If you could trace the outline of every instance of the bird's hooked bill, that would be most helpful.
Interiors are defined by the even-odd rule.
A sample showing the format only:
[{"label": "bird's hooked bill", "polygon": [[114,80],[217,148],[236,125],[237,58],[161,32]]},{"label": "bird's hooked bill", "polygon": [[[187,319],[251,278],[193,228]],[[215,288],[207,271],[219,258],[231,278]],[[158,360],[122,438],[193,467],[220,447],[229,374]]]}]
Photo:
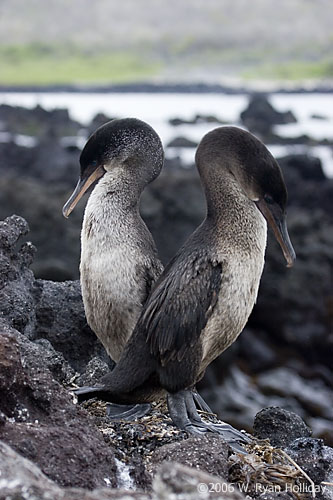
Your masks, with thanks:
[{"label": "bird's hooked bill", "polygon": [[287,267],[292,267],[296,258],[296,254],[292,245],[289,235],[287,227],[285,215],[281,213],[281,209],[278,209],[276,205],[268,206],[264,199],[261,199],[255,202],[257,206],[264,216],[272,229],[275,236],[282,250],[284,256],[287,262]]},{"label": "bird's hooked bill", "polygon": [[90,175],[86,176],[81,176],[72,194],[68,200],[63,207],[62,211],[63,215],[67,218],[73,210],[81,198],[92,184],[97,180],[103,176],[105,172],[103,166],[98,166]]}]

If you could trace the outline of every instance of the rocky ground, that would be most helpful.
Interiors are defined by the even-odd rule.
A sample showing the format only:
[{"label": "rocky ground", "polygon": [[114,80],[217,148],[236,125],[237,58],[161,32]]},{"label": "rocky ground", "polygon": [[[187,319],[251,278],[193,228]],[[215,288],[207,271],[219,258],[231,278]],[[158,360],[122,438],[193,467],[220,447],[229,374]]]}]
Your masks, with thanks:
[{"label": "rocky ground", "polygon": [[[163,402],[154,405],[150,414],[135,422],[110,423],[105,415],[105,404],[91,400],[81,407],[68,389],[76,383],[93,382],[108,370],[107,361],[100,344],[86,325],[78,282],[60,283],[35,279],[30,267],[36,250],[31,243],[19,244],[19,238],[27,233],[28,225],[20,216],[11,216],[0,223],[1,318],[0,343],[0,498],[50,499],[165,498],[244,498],[242,491],[254,498],[277,498],[284,495],[294,498],[309,498],[313,487],[319,498],[333,498],[329,484],[333,479],[333,450],[321,440],[311,438],[311,430],[297,414],[276,407],[263,409],[255,416],[254,433],[257,439],[247,448],[248,454],[240,455],[232,451],[226,443],[217,436],[191,437],[173,427]],[[214,418],[203,414],[203,418]]]},{"label": "rocky ground", "polygon": [[[240,498],[247,494],[258,499],[311,497],[309,478],[315,482],[317,498],[333,498],[332,488],[322,482],[333,482],[333,425],[332,360],[333,352],[331,271],[333,238],[331,212],[333,182],[325,178],[319,160],[304,156],[290,156],[280,160],[289,190],[290,204],[288,217],[290,233],[297,255],[295,268],[286,270],[280,250],[272,241],[268,244],[267,260],[257,304],[246,329],[237,343],[210,366],[200,388],[207,401],[224,420],[255,434],[259,438],[244,456],[235,455],[218,437],[192,438],[172,427],[163,403],[155,405],[150,415],[133,424],[107,422],[104,405],[95,401],[78,407],[68,389],[76,384],[95,382],[108,368],[108,358],[86,323],[77,276],[80,226],[82,210],[75,210],[67,222],[62,218],[61,207],[76,182],[79,150],[65,136],[78,133],[80,127],[64,112],[29,111],[0,107],[0,119],[12,140],[0,144],[1,163],[0,246],[0,396],[0,498],[189,498]],[[197,173],[167,162],[164,172],[142,197],[142,212],[154,236],[164,262],[172,255],[203,217],[204,205]],[[38,138],[34,147],[18,145],[17,134],[32,135]],[[120,487],[137,489],[145,493],[122,493]],[[260,440],[268,438],[271,444]]]}]

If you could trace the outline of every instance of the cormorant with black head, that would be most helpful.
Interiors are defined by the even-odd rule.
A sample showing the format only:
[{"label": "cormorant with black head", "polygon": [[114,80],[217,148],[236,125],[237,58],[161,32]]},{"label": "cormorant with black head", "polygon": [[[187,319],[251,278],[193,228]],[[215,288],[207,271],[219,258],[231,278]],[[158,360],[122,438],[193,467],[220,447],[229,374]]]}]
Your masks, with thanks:
[{"label": "cormorant with black head", "polygon": [[[151,234],[139,213],[139,203],[141,194],[145,187],[159,175],[163,165],[164,155],[160,139],[156,132],[147,124],[137,119],[128,118],[111,121],[100,127],[88,140],[80,156],[81,174],[76,188],[62,210],[67,218],[79,200],[91,185],[97,182],[88,200],[84,215],[81,237],[81,251],[80,274],[83,300],[88,323],[100,340],[113,361],[118,362],[125,346],[134,328],[142,308],[153,286],[163,269]],[[134,418],[142,415],[149,409],[149,405],[130,407],[112,405],[108,410],[109,418]],[[197,401],[204,407],[204,401],[194,392]]]},{"label": "cormorant with black head", "polygon": [[196,163],[207,200],[207,214],[205,220],[191,236],[163,272],[145,305],[132,335],[115,370],[101,380],[101,384],[93,388],[82,388],[75,392],[80,400],[95,396],[107,401],[122,403],[151,401],[162,390],[167,391],[170,416],[175,424],[191,433],[200,433],[210,431],[219,432],[228,440],[243,441],[243,435],[226,424],[220,426],[204,423],[196,411],[189,389],[202,378],[207,366],[235,341],[245,326],[256,300],[263,267],[266,244],[267,221],[281,247],[289,268],[296,257],[287,232],[286,219],[287,192],[279,165],[261,141],[251,134],[236,127],[219,127],[206,135],[199,144],[196,155]]},{"label": "cormorant with black head", "polygon": [[[124,347],[133,330],[140,313],[153,285],[162,272],[163,267],[158,257],[156,247],[151,234],[139,213],[139,203],[141,194],[145,187],[159,175],[164,161],[164,154],[159,136],[149,125],[137,119],[127,118],[113,120],[98,128],[88,140],[80,155],[81,175],[75,190],[63,208],[63,213],[66,218],[89,187],[97,181],[86,205],[81,234],[81,249],[80,278],[85,311],[88,323],[100,340],[113,361],[118,362]],[[109,415],[115,418],[126,414],[128,418],[136,417],[148,410],[149,405],[141,407],[118,407],[114,405],[108,409]]]}]

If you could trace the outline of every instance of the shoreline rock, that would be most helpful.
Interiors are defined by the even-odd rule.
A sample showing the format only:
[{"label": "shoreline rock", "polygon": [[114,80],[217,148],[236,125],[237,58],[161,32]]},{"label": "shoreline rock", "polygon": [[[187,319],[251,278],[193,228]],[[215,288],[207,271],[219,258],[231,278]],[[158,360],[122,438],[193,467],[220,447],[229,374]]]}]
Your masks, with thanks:
[{"label": "shoreline rock", "polygon": [[[0,85],[0,92],[52,92],[95,93],[107,93],[111,92],[120,93],[132,92],[143,93],[213,93],[240,94],[253,94],[253,89],[245,86],[232,86],[209,83],[162,83],[141,82],[137,83],[100,85],[23,85],[19,86],[11,85]],[[289,85],[284,87],[280,86],[274,89],[274,92],[290,94],[297,93],[333,93],[332,83],[320,83],[320,84],[302,85],[295,85],[292,89]],[[257,92],[262,94],[262,91]]]},{"label": "shoreline rock", "polygon": [[[189,437],[185,433],[173,427],[164,406],[155,405],[151,414],[135,422],[109,422],[106,416],[104,403],[91,400],[80,406],[76,404],[68,389],[78,377],[78,368],[89,377],[99,376],[96,370],[109,370],[93,332],[86,331],[87,344],[82,343],[82,323],[84,315],[78,282],[55,283],[36,280],[29,269],[34,253],[34,246],[26,244],[20,249],[17,243],[20,236],[25,235],[28,229],[27,223],[21,217],[13,216],[0,223],[0,272],[6,271],[0,285],[1,301],[0,346],[0,461],[17,462],[15,470],[6,468],[0,479],[7,498],[12,498],[25,488],[32,495],[44,489],[53,498],[158,498],[165,498],[166,491],[174,491],[189,499],[200,498],[194,494],[199,483],[226,484],[223,498],[243,498],[237,486],[228,486],[229,482],[244,484],[250,459],[256,467],[267,470],[259,482],[261,489],[257,488],[254,475],[247,494],[258,499],[272,481],[267,463],[257,454],[260,449],[273,451],[271,445],[264,441],[257,441],[245,456],[234,454],[226,443],[216,436]],[[309,433],[301,417],[279,408],[267,408],[257,415],[255,427],[261,438],[268,436],[282,447],[288,447],[295,461],[301,466],[306,453],[306,470],[316,484],[331,480],[333,473],[333,451],[319,440],[307,437]],[[111,489],[124,484],[123,475],[132,479],[129,484],[143,491],[124,492]],[[280,451],[274,451],[276,468],[285,467]],[[202,498],[221,498],[220,492],[213,489]],[[272,428],[271,421],[280,421],[280,427]],[[290,474],[300,474],[289,463]],[[320,449],[320,461],[313,456]],[[78,352],[73,346],[81,344]]]},{"label": "shoreline rock", "polygon": [[[30,149],[8,143],[0,145],[0,153],[8,158],[10,174],[3,169],[0,181],[0,219],[17,210],[27,218],[32,229],[29,235],[27,222],[20,216],[10,216],[0,223],[0,387],[0,438],[23,456],[35,463],[55,481],[54,498],[144,498],[178,492],[180,480],[189,488],[188,498],[198,498],[194,489],[204,473],[179,469],[173,460],[179,460],[193,466],[200,465],[202,456],[211,466],[210,473],[221,475],[226,466],[233,471],[224,481],[244,481],[251,466],[264,467],[256,452],[249,454],[251,462],[237,460],[223,443],[219,456],[212,438],[193,444],[186,434],[172,427],[164,406],[155,405],[149,417],[134,423],[110,423],[105,417],[105,405],[93,400],[81,407],[75,404],[67,388],[95,382],[113,366],[103,348],[86,324],[79,282],[71,280],[78,277],[79,241],[82,207],[77,207],[68,221],[63,220],[61,208],[77,179],[79,149],[64,147],[63,142],[47,134],[40,145]],[[330,413],[332,344],[330,334],[330,293],[329,271],[332,266],[332,221],[330,217],[333,181],[325,178],[319,160],[301,155],[292,155],[280,160],[289,190],[289,223],[291,236],[298,258],[293,270],[286,272],[280,250],[269,241],[265,268],[257,304],[246,329],[238,341],[210,366],[201,385],[202,395],[221,417],[235,426],[251,431],[254,418],[262,419],[261,428],[277,444],[278,434],[300,466],[306,450],[309,466],[314,463],[319,477],[331,477],[330,449],[306,434],[306,424],[313,429],[315,437],[325,438],[327,445],[333,446],[333,417]],[[178,161],[166,162],[164,173],[144,192],[141,209],[165,263],[204,217],[205,205],[197,172],[180,168]],[[252,487],[245,493],[264,500],[278,497],[264,487],[272,483],[268,474],[262,490]],[[110,486],[124,487],[129,476],[131,486],[147,492],[117,493]],[[59,139],[69,118],[63,114],[59,124]],[[229,484],[208,475],[205,480],[221,485]],[[261,441],[262,454],[273,453],[266,443]],[[82,485],[88,488],[99,488],[93,492],[71,488]],[[284,460],[275,450],[276,464],[280,467]],[[30,491],[42,491],[42,485],[33,483]],[[203,498],[221,498],[216,490]],[[11,453],[0,446],[0,466],[2,453],[7,457]],[[239,491],[223,485],[228,495]],[[319,462],[312,458],[316,449],[321,457]],[[278,422],[280,426],[272,432],[272,422]],[[153,472],[159,479],[151,487]],[[7,487],[14,476],[8,475]]]}]

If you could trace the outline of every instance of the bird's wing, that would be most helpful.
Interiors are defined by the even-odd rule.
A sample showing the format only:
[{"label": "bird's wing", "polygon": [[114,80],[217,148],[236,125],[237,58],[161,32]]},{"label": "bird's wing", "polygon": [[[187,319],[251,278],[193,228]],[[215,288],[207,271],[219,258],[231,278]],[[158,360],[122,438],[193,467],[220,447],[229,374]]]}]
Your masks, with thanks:
[{"label": "bird's wing", "polygon": [[163,266],[161,262],[157,259],[152,259],[149,263],[149,265],[143,266],[137,269],[137,273],[140,277],[138,281],[142,284],[140,295],[140,301],[143,307],[144,306],[155,284],[161,275],[163,271]]},{"label": "bird's wing", "polygon": [[210,316],[217,301],[222,277],[222,264],[207,257],[194,254],[188,257],[185,262],[181,260],[172,262],[161,277],[146,304],[137,326],[145,332],[147,341],[150,346],[151,353],[159,359],[163,365],[173,359],[182,359],[188,347],[193,345],[198,339]]}]

